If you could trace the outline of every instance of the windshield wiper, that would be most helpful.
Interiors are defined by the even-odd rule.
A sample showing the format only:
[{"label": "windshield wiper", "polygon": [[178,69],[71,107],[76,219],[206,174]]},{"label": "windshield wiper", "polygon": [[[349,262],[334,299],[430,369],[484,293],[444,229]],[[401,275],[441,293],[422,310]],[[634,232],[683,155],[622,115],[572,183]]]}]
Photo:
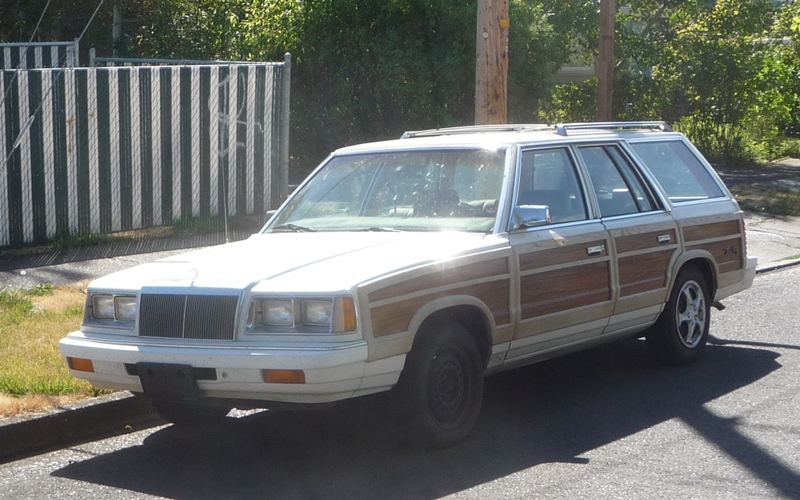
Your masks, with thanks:
[{"label": "windshield wiper", "polygon": [[360,229],[357,231],[364,232],[404,232],[401,230],[389,227],[371,227],[369,228]]},{"label": "windshield wiper", "polygon": [[291,223],[284,223],[270,229],[273,230],[284,230],[296,232],[315,232],[318,230],[316,229]]}]

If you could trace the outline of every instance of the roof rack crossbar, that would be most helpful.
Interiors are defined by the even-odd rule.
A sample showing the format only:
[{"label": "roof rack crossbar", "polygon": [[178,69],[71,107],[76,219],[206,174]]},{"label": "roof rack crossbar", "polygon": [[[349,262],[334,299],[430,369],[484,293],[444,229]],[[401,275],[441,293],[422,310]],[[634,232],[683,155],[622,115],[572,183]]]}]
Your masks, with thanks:
[{"label": "roof rack crossbar", "polygon": [[636,122],[607,122],[585,123],[579,123],[557,124],[556,129],[557,135],[567,136],[569,130],[583,130],[602,129],[607,130],[620,129],[654,129],[666,132],[672,132],[672,128],[664,121],[640,121]]},{"label": "roof rack crossbar", "polygon": [[400,139],[420,137],[432,137],[446,135],[452,135],[476,133],[489,132],[512,132],[535,131],[548,130],[553,129],[553,126],[544,124],[493,124],[489,125],[483,125],[452,127],[414,131],[406,131]]}]

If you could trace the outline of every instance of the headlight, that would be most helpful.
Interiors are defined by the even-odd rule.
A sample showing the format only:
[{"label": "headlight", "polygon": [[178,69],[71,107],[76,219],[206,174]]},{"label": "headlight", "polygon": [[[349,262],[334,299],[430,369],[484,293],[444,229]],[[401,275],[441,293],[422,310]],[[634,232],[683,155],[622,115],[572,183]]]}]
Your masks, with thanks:
[{"label": "headlight", "polygon": [[315,300],[304,300],[302,303],[302,322],[304,325],[317,326],[330,326],[330,323],[332,311],[332,301],[330,300],[325,301]]},{"label": "headlight", "polygon": [[265,325],[274,326],[282,326],[289,327],[294,326],[294,313],[292,300],[262,300],[261,306],[263,317],[263,321]]},{"label": "headlight", "polygon": [[92,295],[92,316],[97,319],[115,319],[114,302],[114,295]]},{"label": "headlight", "polygon": [[116,319],[122,321],[135,321],[137,310],[137,301],[136,297],[126,296],[115,297],[114,303],[116,312]]},{"label": "headlight", "polygon": [[111,294],[100,293],[96,294],[91,294],[86,304],[91,307],[91,311],[86,311],[85,320],[114,320],[118,321],[131,322],[135,321],[137,312],[137,297],[130,295],[117,295]]},{"label": "headlight", "polygon": [[356,330],[356,316],[354,300],[350,297],[329,298],[297,299],[273,299],[255,298],[251,302],[247,325],[247,333],[305,333],[316,334],[352,332]]}]

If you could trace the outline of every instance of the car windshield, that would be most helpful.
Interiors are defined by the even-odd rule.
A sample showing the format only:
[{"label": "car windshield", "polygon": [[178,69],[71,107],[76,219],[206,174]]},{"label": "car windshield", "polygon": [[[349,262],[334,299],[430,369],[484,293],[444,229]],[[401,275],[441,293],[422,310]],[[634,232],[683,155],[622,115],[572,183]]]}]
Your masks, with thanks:
[{"label": "car windshield", "polygon": [[503,180],[505,150],[474,149],[446,149],[385,152],[335,156],[315,174],[277,215],[265,231],[446,231],[491,232],[494,226]]}]

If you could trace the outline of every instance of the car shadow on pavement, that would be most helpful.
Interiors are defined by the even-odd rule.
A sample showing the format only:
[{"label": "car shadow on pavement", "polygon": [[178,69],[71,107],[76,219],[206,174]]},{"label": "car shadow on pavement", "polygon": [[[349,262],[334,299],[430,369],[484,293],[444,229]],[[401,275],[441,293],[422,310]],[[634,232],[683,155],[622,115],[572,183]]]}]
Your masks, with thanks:
[{"label": "car shadow on pavement", "polygon": [[231,418],[217,428],[189,430],[168,426],[147,437],[143,444],[87,459],[54,472],[55,476],[170,498],[439,498],[545,463],[569,463],[591,468],[592,463],[582,454],[677,417],[757,477],[789,497],[797,491],[800,477],[736,430],[735,423],[715,415],[702,405],[753,383],[780,368],[777,352],[752,348],[709,345],[706,357],[692,366],[677,368],[654,364],[642,341],[626,340],[487,378],[483,413],[474,436],[461,445],[441,450],[422,450],[407,445],[381,414],[385,398],[377,397],[331,411],[278,413],[264,412],[237,419]]}]

